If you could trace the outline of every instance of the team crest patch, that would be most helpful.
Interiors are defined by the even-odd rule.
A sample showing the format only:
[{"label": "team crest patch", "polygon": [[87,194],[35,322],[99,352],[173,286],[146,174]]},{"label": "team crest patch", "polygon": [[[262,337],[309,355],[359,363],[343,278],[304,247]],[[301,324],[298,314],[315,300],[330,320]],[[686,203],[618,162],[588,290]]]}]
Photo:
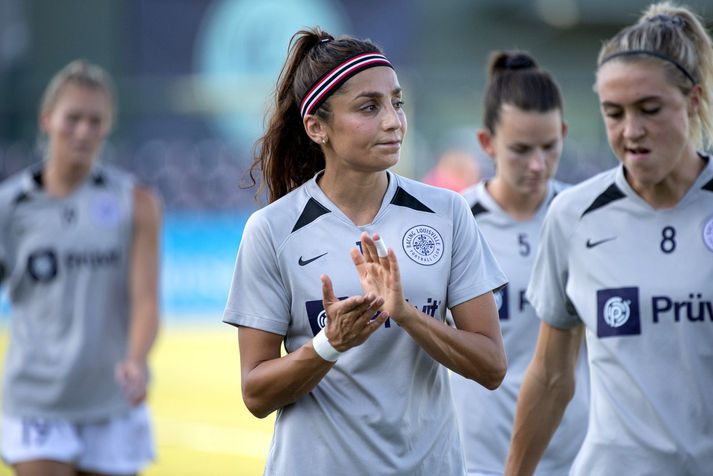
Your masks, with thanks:
[{"label": "team crest patch", "polygon": [[436,229],[426,225],[417,225],[408,230],[404,235],[402,241],[402,246],[407,256],[417,263],[423,265],[428,266],[433,265],[439,261],[443,254],[444,244],[441,236]]},{"label": "team crest patch", "polygon": [[702,236],[704,243],[709,250],[713,252],[713,216],[709,217],[703,227],[703,231]]},{"label": "team crest patch", "polygon": [[93,205],[92,216],[95,223],[103,227],[108,228],[115,227],[118,223],[120,218],[119,213],[119,203],[114,197],[108,194],[103,194],[97,198]]}]

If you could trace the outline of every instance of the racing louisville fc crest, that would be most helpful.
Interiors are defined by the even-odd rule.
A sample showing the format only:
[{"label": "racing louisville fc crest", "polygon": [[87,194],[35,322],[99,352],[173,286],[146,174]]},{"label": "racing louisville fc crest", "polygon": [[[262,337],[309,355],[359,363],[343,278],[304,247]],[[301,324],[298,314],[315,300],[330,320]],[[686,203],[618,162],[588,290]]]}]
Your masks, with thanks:
[{"label": "racing louisville fc crest", "polygon": [[413,261],[419,264],[427,266],[433,265],[439,261],[443,254],[444,244],[441,236],[436,229],[426,225],[418,225],[409,229],[404,235],[402,241],[402,245],[405,252]]}]

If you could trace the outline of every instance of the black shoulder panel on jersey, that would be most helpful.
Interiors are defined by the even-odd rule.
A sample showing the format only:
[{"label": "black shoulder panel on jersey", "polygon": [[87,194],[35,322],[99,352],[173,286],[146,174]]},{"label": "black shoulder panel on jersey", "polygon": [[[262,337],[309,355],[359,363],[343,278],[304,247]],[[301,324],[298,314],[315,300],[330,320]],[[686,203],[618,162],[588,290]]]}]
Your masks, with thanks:
[{"label": "black shoulder panel on jersey", "polygon": [[610,203],[625,197],[625,195],[615,184],[611,184],[603,193],[598,196],[586,210],[582,213],[581,217],[583,217],[587,214],[597,209],[605,206]]},{"label": "black shoulder panel on jersey", "polygon": [[302,212],[298,220],[291,231],[294,232],[307,225],[318,218],[322,215],[331,212],[313,198],[310,198]]},{"label": "black shoulder panel on jersey", "polygon": [[30,200],[30,195],[22,190],[14,199],[12,203],[13,203],[14,207],[22,203]]},{"label": "black shoulder panel on jersey", "polygon": [[33,181],[39,188],[43,188],[44,183],[43,185],[42,169],[43,168],[39,167],[32,171],[32,175],[31,176]]},{"label": "black shoulder panel on jersey", "polygon": [[408,193],[400,187],[397,187],[396,192],[390,203],[397,206],[407,207],[418,211],[422,211],[430,213],[434,213],[433,211],[417,199]]},{"label": "black shoulder panel on jersey", "polygon": [[555,191],[553,194],[553,195],[550,199],[548,203],[549,206],[552,202],[557,196],[559,192]]},{"label": "black shoulder panel on jersey", "polygon": [[100,187],[104,187],[106,184],[106,180],[103,174],[99,172],[100,173],[97,173],[93,176],[92,181],[93,185],[99,186]]},{"label": "black shoulder panel on jersey", "polygon": [[481,214],[489,212],[489,210],[484,207],[480,202],[476,202],[471,208],[472,213],[474,217],[476,217]]},{"label": "black shoulder panel on jersey", "polygon": [[708,191],[713,192],[713,179],[703,185],[702,189]]},{"label": "black shoulder panel on jersey", "polygon": [[6,275],[6,268],[3,262],[1,260],[0,262],[0,282],[1,284],[4,280]]}]

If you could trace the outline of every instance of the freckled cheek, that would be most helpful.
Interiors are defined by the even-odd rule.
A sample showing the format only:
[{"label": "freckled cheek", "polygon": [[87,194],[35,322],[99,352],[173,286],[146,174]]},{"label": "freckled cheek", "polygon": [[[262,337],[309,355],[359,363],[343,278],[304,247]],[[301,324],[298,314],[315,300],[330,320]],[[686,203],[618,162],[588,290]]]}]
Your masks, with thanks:
[{"label": "freckled cheek", "polygon": [[[676,118],[666,122],[658,122],[652,125],[651,128],[654,136],[667,143],[671,139],[679,137],[687,138],[690,132],[690,124],[686,117]],[[670,139],[666,139],[667,136]]]},{"label": "freckled cheek", "polygon": [[359,123],[348,124],[343,131],[341,131],[345,138],[349,141],[356,144],[361,143],[367,143],[371,141],[375,135],[373,128]]}]

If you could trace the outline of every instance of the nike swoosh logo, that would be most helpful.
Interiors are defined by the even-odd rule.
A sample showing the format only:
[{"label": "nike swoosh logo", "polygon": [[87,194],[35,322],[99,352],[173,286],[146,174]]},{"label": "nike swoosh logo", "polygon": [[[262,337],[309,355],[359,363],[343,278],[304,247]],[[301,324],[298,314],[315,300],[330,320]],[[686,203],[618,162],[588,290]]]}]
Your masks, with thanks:
[{"label": "nike swoosh logo", "polygon": [[599,245],[616,239],[618,237],[609,237],[611,238],[606,238],[601,240],[595,241],[590,240],[592,239],[587,239],[586,243],[586,247],[589,248],[593,248]]},{"label": "nike swoosh logo", "polygon": [[303,260],[302,256],[301,255],[297,263],[301,266],[304,266],[326,255],[329,252],[326,252],[322,254],[312,258],[311,259]]}]

